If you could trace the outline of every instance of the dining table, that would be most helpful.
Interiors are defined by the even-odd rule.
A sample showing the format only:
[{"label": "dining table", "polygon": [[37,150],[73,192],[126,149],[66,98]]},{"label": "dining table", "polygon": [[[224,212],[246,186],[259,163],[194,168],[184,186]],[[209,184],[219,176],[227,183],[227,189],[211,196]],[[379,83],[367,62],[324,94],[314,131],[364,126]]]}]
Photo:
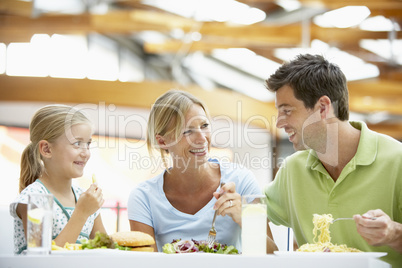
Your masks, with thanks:
[{"label": "dining table", "polygon": [[214,254],[210,253],[195,253],[173,254],[142,252],[124,251],[113,249],[96,249],[92,250],[66,251],[54,251],[48,255],[32,255],[28,254],[24,255],[0,254],[0,267],[13,268],[38,267],[45,268],[60,268],[105,267],[109,268],[114,267],[135,267],[168,268],[186,267],[197,268],[215,267],[246,268],[258,268],[263,267],[276,268],[314,267],[337,268],[392,268],[389,264],[379,259],[385,254],[380,252],[348,253],[313,253],[280,251],[265,255],[255,256]]}]

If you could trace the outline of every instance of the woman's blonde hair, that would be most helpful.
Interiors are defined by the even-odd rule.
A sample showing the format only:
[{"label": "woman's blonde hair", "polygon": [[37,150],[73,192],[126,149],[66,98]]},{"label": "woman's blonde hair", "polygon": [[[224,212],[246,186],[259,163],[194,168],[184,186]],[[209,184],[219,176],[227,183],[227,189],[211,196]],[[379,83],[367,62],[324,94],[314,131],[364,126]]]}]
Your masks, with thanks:
[{"label": "woman's blonde hair", "polygon": [[49,142],[54,142],[59,137],[71,129],[72,125],[83,124],[87,124],[92,125],[89,119],[80,111],[70,106],[56,104],[42,107],[35,113],[31,121],[29,129],[30,131],[30,144],[25,149],[22,154],[21,161],[21,167],[19,185],[19,190],[20,192],[42,175],[44,170],[44,166],[39,149],[39,143],[41,140],[45,140]]},{"label": "woman's blonde hair", "polygon": [[151,156],[154,149],[159,149],[163,161],[166,169],[168,169],[167,164],[167,151],[160,148],[156,139],[156,135],[166,136],[173,135],[176,142],[182,133],[185,122],[185,116],[191,107],[195,104],[199,105],[205,112],[208,118],[209,115],[205,104],[190,93],[179,90],[170,90],[158,98],[152,107],[148,121],[147,134],[147,147]]}]

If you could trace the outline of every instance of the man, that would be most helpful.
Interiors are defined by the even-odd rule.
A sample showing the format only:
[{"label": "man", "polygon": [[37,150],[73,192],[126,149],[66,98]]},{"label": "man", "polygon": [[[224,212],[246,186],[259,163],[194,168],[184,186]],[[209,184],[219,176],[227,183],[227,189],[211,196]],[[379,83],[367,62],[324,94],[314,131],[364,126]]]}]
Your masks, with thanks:
[{"label": "man", "polygon": [[347,79],[338,66],[330,63],[320,55],[300,55],[294,60],[281,66],[267,81],[267,86],[270,91],[275,92],[278,115],[277,127],[284,129],[297,152],[288,157],[278,172],[274,181],[265,188],[265,193],[268,199],[268,217],[274,224],[292,227],[298,245],[318,242],[313,240],[313,214],[332,214],[334,218],[343,217],[353,217],[354,221],[338,221],[330,225],[331,242],[338,245],[343,244],[365,251],[388,252],[383,259],[396,267],[402,267],[402,144],[387,136],[369,130],[363,122],[349,122]]}]

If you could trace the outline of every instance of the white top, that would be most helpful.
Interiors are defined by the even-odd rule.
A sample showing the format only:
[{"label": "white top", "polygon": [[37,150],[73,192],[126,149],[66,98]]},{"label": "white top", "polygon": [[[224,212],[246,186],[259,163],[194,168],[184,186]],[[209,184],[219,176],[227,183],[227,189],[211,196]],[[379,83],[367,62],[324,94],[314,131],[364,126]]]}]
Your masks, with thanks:
[{"label": "white top", "polygon": [[[183,239],[206,240],[211,226],[214,213],[213,206],[217,200],[214,197],[201,209],[194,215],[183,213],[172,206],[166,197],[163,190],[164,172],[155,177],[140,184],[130,193],[128,204],[128,218],[148,225],[154,228],[157,247],[160,253],[164,244],[170,243],[175,239]],[[252,194],[261,194],[261,190],[252,172],[245,168],[232,163],[220,164],[221,178],[221,182],[234,182],[236,185],[236,192],[241,195]],[[241,229],[239,225],[233,221],[230,216],[217,216],[215,226],[217,233],[216,240],[220,243],[235,246],[241,253]],[[216,162],[216,160],[209,160]]]},{"label": "white top", "polygon": [[[28,202],[28,195],[31,193],[50,193],[47,189],[38,178],[36,181],[25,188],[16,199],[13,203],[10,204],[10,213],[13,218],[14,216],[14,253],[19,254],[26,249],[27,245],[22,220],[18,216],[16,212],[17,207],[18,203],[27,204]],[[75,208],[73,207],[63,207],[58,200],[54,197],[53,212],[53,218],[52,239],[55,239],[58,235],[63,229],[67,223],[73,212]],[[95,218],[99,215],[99,210],[90,216],[87,220],[76,242],[80,244],[79,240],[84,238],[88,239],[93,227]],[[77,200],[84,191],[80,187],[72,186],[72,190]],[[67,217],[66,212],[68,215]]]}]

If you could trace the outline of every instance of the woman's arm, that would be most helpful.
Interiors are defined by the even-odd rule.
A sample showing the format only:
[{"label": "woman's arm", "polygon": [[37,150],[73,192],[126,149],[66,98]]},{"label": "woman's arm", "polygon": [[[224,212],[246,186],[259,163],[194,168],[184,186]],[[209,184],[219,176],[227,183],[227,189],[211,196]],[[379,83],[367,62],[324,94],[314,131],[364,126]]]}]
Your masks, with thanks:
[{"label": "woman's arm", "polygon": [[[235,187],[235,183],[231,182],[224,185],[221,189],[219,193],[214,193],[214,195],[217,200],[214,207],[218,210],[218,214],[223,216],[228,215],[241,227],[241,196],[236,192]],[[272,253],[277,250],[278,250],[277,246],[274,241],[272,233],[268,223],[267,224],[267,253]]]},{"label": "woman's arm", "polygon": [[129,220],[130,224],[130,227],[131,231],[138,231],[149,234],[151,236],[152,236],[155,241],[155,244],[153,245],[152,246],[154,250],[154,252],[158,252],[155,236],[153,227],[152,227],[148,225],[137,221]]}]

